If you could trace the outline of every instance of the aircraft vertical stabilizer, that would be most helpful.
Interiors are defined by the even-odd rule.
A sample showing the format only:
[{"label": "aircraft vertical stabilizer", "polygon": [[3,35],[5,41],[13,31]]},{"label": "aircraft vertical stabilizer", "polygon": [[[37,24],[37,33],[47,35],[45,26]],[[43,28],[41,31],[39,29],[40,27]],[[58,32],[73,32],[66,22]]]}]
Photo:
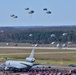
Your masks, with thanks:
[{"label": "aircraft vertical stabilizer", "polygon": [[34,58],[34,49],[33,49],[29,57],[30,58]]},{"label": "aircraft vertical stabilizer", "polygon": [[26,58],[26,61],[30,62],[34,62],[35,61],[34,54],[34,49],[33,49],[29,57]]}]

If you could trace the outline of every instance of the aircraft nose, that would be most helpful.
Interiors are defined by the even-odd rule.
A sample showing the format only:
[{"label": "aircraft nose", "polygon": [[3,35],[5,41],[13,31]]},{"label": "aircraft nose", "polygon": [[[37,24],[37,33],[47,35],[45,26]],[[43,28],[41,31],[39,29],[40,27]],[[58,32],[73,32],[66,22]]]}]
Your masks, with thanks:
[{"label": "aircraft nose", "polygon": [[0,70],[4,70],[4,69],[6,66],[4,63],[0,65]]}]

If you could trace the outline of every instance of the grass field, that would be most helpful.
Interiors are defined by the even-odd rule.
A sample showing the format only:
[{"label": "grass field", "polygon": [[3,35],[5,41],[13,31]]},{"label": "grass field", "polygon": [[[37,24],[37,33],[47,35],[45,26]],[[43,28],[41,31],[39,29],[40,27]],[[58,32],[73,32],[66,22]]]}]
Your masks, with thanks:
[{"label": "grass field", "polygon": [[[76,50],[66,50],[60,49],[54,50],[52,49],[48,50],[50,49],[46,50],[47,49],[41,50],[42,49],[38,50],[36,48],[35,52],[35,56],[36,60],[35,63],[41,63],[54,64],[65,65],[74,63],[75,65],[76,61]],[[3,62],[7,60],[24,60],[25,62],[25,58],[28,57],[31,51],[31,49],[13,49],[9,48],[11,49],[0,49],[0,62]]]}]

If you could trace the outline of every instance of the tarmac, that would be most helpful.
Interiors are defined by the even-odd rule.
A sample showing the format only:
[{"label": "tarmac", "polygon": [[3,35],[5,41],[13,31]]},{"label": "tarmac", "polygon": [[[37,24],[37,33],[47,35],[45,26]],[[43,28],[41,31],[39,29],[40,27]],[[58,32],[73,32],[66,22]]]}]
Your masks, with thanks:
[{"label": "tarmac", "polygon": [[[17,73],[10,73],[10,72],[3,73],[1,70],[0,75],[48,75],[48,74],[51,75],[52,72],[43,71],[43,70],[50,69],[51,70],[52,69],[52,71],[54,71],[52,75],[57,75],[57,74],[55,74],[56,72],[55,71],[60,70],[62,72],[62,71],[65,71],[66,73],[69,72],[71,70],[71,71],[73,70],[76,69],[76,67],[69,67],[69,66],[48,65],[48,64],[34,64],[34,66],[32,67],[32,71],[31,72],[29,71],[29,72],[17,72]],[[37,73],[37,72],[35,72],[37,69],[41,69],[39,70],[40,72]],[[63,75],[66,75],[66,74],[63,74]],[[70,75],[70,74],[67,74],[67,75]],[[58,75],[60,75],[59,73]],[[51,67],[49,68],[49,67]],[[45,74],[44,74],[45,73]],[[47,73],[47,74],[46,73]],[[62,74],[61,74],[62,75]],[[71,75],[72,75],[72,74]],[[76,74],[75,75],[76,75]]]},{"label": "tarmac", "polygon": [[71,48],[73,47],[68,48],[70,47],[22,47],[18,46],[20,47],[10,46],[0,46],[0,48],[7,49],[5,48],[10,49],[55,49],[53,50],[58,49],[71,50],[76,50],[76,47]]}]

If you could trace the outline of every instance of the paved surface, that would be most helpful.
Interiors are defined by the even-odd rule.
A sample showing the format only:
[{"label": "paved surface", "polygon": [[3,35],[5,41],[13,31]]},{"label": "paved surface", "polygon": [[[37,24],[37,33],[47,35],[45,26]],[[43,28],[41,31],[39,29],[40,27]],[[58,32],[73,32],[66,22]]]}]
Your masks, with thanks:
[{"label": "paved surface", "polygon": [[[51,49],[55,50],[59,49],[62,50],[60,49],[64,50],[68,50],[66,51],[62,52],[64,51],[56,52],[57,51],[53,52],[38,52],[36,53],[35,51],[35,54],[60,54],[67,53],[65,54],[70,53],[76,53],[75,49],[76,51],[76,48],[63,48],[51,47],[13,47],[7,46],[9,47],[5,46],[6,47],[0,46],[0,49],[45,49],[49,50],[47,49],[53,50]],[[8,55],[23,54],[31,54],[29,53],[7,53],[9,54],[4,53],[2,54],[0,54],[1,55],[5,55],[3,54]],[[70,50],[72,51],[69,51]]]},{"label": "paved surface", "polygon": [[12,46],[14,47],[10,46],[6,47],[8,46],[3,47],[5,46],[0,46],[0,48],[7,49],[5,48],[12,49],[61,49],[72,50],[76,50],[76,48],[68,48],[66,47],[67,48],[63,48],[51,47],[16,47]]},{"label": "paved surface", "polygon": [[[50,67],[49,66],[53,69],[57,69],[64,70],[72,70],[76,69],[76,67],[71,67],[65,66],[61,66],[49,65],[43,64],[45,65],[37,65],[32,68],[40,67],[44,67],[42,66],[46,67]],[[22,73],[14,73],[10,74],[10,72],[8,75],[18,75],[16,74],[21,75],[30,75],[28,73],[22,72],[24,73],[20,72]],[[7,74],[5,74],[1,72],[0,71],[0,75],[5,75]],[[55,75],[54,73],[53,75]],[[75,75],[76,75],[76,74],[75,73]]]},{"label": "paved surface", "polygon": [[45,64],[41,64],[39,65],[33,66],[33,68],[40,67],[49,67],[50,66],[51,68],[58,69],[63,69],[72,70],[76,69],[76,67],[72,67],[61,65],[63,66],[56,65],[49,65]]}]

